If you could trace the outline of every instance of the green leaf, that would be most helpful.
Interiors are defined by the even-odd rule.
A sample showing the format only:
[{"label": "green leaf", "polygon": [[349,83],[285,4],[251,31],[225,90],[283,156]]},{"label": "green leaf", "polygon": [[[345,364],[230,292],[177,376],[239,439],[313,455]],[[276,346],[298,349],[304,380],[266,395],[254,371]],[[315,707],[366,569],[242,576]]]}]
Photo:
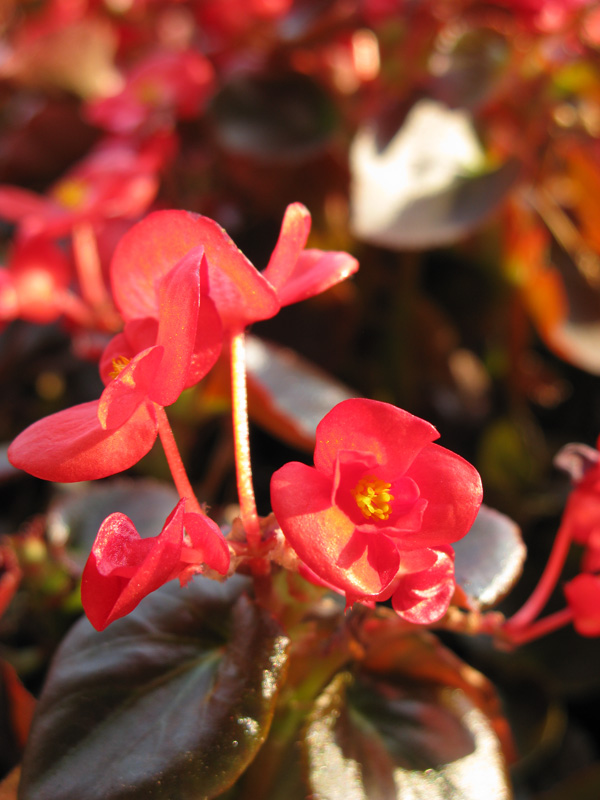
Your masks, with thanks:
[{"label": "green leaf", "polygon": [[315,800],[392,800],[409,797],[413,800],[487,800],[491,797],[506,799],[510,796],[499,744],[491,725],[483,712],[460,690],[427,684],[418,685],[364,675],[354,678],[348,673],[340,673],[320,696],[306,729],[304,743],[310,786]]},{"label": "green leaf", "polygon": [[249,584],[243,579],[234,578],[223,585],[199,578],[183,590],[173,582],[151,595],[132,613],[99,634],[83,619],[74,627],[58,651],[40,700],[24,760],[21,793],[22,800],[143,800],[196,800],[214,797],[232,785],[254,757],[268,733],[280,685],[284,681],[288,641],[273,618],[242,592]]},{"label": "green leaf", "polygon": [[472,606],[479,609],[488,608],[500,601],[511,589],[520,576],[526,556],[526,548],[522,539],[520,528],[513,520],[497,511],[482,505],[470,531],[463,539],[453,544],[456,555],[455,569],[456,581],[469,597]]}]

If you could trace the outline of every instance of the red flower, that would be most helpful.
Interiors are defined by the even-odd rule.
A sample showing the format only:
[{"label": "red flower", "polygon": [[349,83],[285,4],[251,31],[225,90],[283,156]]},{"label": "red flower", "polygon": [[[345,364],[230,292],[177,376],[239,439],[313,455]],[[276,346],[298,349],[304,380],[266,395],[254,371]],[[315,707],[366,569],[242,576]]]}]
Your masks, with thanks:
[{"label": "red flower", "polygon": [[40,420],[21,433],[10,446],[8,454],[12,464],[42,479],[66,482],[96,479],[117,473],[135,464],[151,449],[158,432],[156,408],[172,404],[183,390],[197,382],[211,367],[220,353],[221,339],[220,323],[211,301],[201,290],[201,282],[206,282],[206,264],[201,247],[190,252],[159,280],[154,288],[157,317],[131,321],[109,344],[101,361],[101,374],[106,386],[99,400],[79,405]]},{"label": "red flower", "polygon": [[572,580],[565,584],[564,591],[568,604],[573,616],[572,620],[575,630],[581,635],[591,637],[600,635],[600,576],[588,573],[583,573],[578,575]]},{"label": "red flower", "polygon": [[154,199],[159,185],[158,172],[172,153],[173,139],[168,135],[158,134],[139,145],[116,138],[104,139],[93,151],[50,188],[47,195],[39,195],[27,190],[7,185],[0,185],[0,217],[19,223],[21,236],[42,235],[54,237],[68,234],[75,225],[82,222],[96,223],[109,219],[134,219],[143,214]]},{"label": "red flower", "polygon": [[126,233],[117,246],[111,266],[111,276],[113,295],[126,320],[157,315],[157,307],[153,287],[156,281],[193,248],[203,245],[207,259],[209,293],[215,304],[225,329],[236,334],[252,322],[273,317],[282,306],[305,299],[326,290],[356,271],[358,264],[354,258],[346,253],[304,249],[311,224],[310,214],[303,205],[296,203],[287,207],[277,244],[267,267],[263,273],[259,272],[236,246],[225,231],[215,222],[207,217],[177,210],[159,211],[149,215]]},{"label": "red flower", "polygon": [[452,552],[449,545],[468,533],[482,500],[481,480],[475,469],[462,458],[431,442],[439,436],[433,425],[389,404],[363,399],[351,399],[338,404],[318,425],[313,468],[298,462],[288,463],[274,474],[271,483],[272,506],[285,537],[301,559],[319,579],[345,593],[349,604],[362,599],[384,600],[391,597],[396,611],[411,622],[432,622],[444,614],[454,589]]},{"label": "red flower", "polygon": [[154,115],[158,114],[161,121],[170,121],[172,114],[186,119],[197,115],[213,84],[213,69],[209,61],[195,50],[171,52],[153,53],[135,65],[126,77],[124,87],[116,94],[91,101],[86,107],[86,115],[92,123],[118,133],[132,133]]},{"label": "red flower", "polygon": [[0,270],[0,320],[8,321],[19,317],[40,324],[51,322],[69,310],[74,300],[68,289],[71,279],[71,265],[62,251],[57,247],[46,240],[31,239],[24,242],[17,242],[7,267]]},{"label": "red flower", "polygon": [[159,535],[151,538],[141,538],[130,519],[122,513],[113,513],[102,523],[82,575],[81,595],[85,613],[96,630],[102,630],[115,620],[131,612],[145,596],[171,579],[179,578],[183,586],[196,573],[202,572],[204,565],[226,575],[230,559],[228,546],[217,525],[206,516],[196,513],[185,513],[185,500],[181,499],[167,519]]}]

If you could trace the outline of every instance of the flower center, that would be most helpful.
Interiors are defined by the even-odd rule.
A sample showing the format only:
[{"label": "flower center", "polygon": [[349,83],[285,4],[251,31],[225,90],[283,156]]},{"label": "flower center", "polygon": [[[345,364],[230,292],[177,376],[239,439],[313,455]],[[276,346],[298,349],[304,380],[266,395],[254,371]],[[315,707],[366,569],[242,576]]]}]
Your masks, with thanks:
[{"label": "flower center", "polygon": [[59,204],[68,209],[76,209],[82,205],[87,194],[87,188],[85,183],[81,180],[75,178],[64,180],[56,186],[53,192],[53,197]]},{"label": "flower center", "polygon": [[118,356],[117,358],[113,358],[112,361],[113,370],[109,373],[109,377],[114,380],[126,366],[130,363],[130,359],[124,356]]},{"label": "flower center", "polygon": [[380,520],[387,520],[391,512],[391,507],[390,503],[394,498],[389,491],[391,484],[379,479],[372,475],[367,475],[360,479],[352,492],[358,507],[364,517],[368,519],[374,517]]}]

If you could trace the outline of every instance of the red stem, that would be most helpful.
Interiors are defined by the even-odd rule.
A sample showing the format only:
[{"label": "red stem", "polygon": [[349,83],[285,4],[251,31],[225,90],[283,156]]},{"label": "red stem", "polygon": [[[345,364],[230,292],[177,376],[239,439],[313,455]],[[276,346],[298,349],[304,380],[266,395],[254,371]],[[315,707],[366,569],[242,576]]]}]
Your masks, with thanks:
[{"label": "red stem", "polygon": [[504,632],[509,642],[515,645],[521,645],[527,643],[550,633],[571,622],[573,617],[572,609],[566,608],[549,615],[542,619],[538,620],[529,626],[522,626],[517,630],[513,631],[504,628]]},{"label": "red stem", "polygon": [[187,499],[186,511],[204,513],[194,493],[190,483],[167,416],[163,407],[155,404],[155,408],[158,424],[158,432],[174,482],[180,497]]},{"label": "red stem", "polygon": [[528,627],[541,612],[546,604],[559,578],[566,560],[571,542],[571,527],[563,523],[559,528],[548,560],[538,583],[531,595],[521,608],[506,623],[505,630],[510,631]]},{"label": "red stem", "polygon": [[98,314],[108,330],[118,329],[121,323],[104,280],[94,229],[89,222],[81,222],[72,229],[72,241],[76,268],[83,300]]},{"label": "red stem", "polygon": [[245,349],[245,335],[243,331],[232,334],[230,342],[232,401],[234,445],[238,492],[240,505],[240,514],[246,534],[248,545],[250,550],[257,548],[260,542],[261,536],[253,486],[250,454],[247,400]]}]

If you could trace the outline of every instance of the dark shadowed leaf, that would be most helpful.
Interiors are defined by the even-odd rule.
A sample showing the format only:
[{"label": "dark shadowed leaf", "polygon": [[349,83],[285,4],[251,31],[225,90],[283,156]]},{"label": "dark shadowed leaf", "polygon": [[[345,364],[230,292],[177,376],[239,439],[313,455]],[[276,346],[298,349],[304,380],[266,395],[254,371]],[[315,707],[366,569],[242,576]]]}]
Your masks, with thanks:
[{"label": "dark shadowed leaf", "polygon": [[366,676],[352,678],[349,673],[340,673],[319,698],[306,730],[304,742],[309,780],[315,800],[394,800],[404,798],[423,800],[508,800],[510,795],[499,745],[489,720],[460,690],[434,686],[404,686],[399,682]]},{"label": "dark shadowed leaf", "polygon": [[21,800],[161,800],[211,798],[226,790],[247,767],[266,737],[286,665],[287,640],[271,616],[242,593],[247,581],[234,578],[224,585],[198,578],[184,590],[173,582],[150,596],[132,613],[98,634],[84,618],[74,627],[57,653],[38,706],[24,760],[21,790]]},{"label": "dark shadowed leaf", "polygon": [[165,520],[179,500],[179,496],[172,485],[149,479],[136,480],[121,478],[109,481],[68,485],[64,487],[62,496],[55,502],[49,513],[47,535],[53,545],[64,545],[81,552],[84,561],[88,555],[101,524],[108,515],[118,511],[130,517],[142,537],[156,536],[161,530]]},{"label": "dark shadowed leaf", "polygon": [[341,401],[356,396],[350,389],[292,351],[268,343],[254,336],[248,336],[246,349],[249,390],[249,409],[253,420],[288,443],[311,451],[314,447],[316,426],[325,414]]},{"label": "dark shadowed leaf", "polygon": [[378,122],[359,130],[352,146],[351,155],[352,188],[351,197],[352,230],[358,238],[392,249],[422,249],[450,244],[469,234],[497,208],[517,179],[520,169],[517,161],[508,161],[494,169],[486,164],[485,155],[476,135],[471,117],[464,109],[452,109],[436,101],[423,99],[413,106],[395,135],[381,147],[379,142],[380,132]]},{"label": "dark shadowed leaf", "polygon": [[283,160],[287,161],[311,157],[321,150],[331,135],[334,122],[333,107],[329,99],[320,87],[309,78],[298,73],[286,73],[278,75],[244,75],[229,82],[214,99],[211,110],[218,142],[228,151],[251,156],[270,162]]},{"label": "dark shadowed leaf", "polygon": [[522,539],[520,528],[512,519],[483,504],[468,535],[453,545],[456,555],[455,567],[456,581],[468,596],[475,608],[483,609],[493,606],[507,594],[520,576],[526,556],[526,548]]}]

